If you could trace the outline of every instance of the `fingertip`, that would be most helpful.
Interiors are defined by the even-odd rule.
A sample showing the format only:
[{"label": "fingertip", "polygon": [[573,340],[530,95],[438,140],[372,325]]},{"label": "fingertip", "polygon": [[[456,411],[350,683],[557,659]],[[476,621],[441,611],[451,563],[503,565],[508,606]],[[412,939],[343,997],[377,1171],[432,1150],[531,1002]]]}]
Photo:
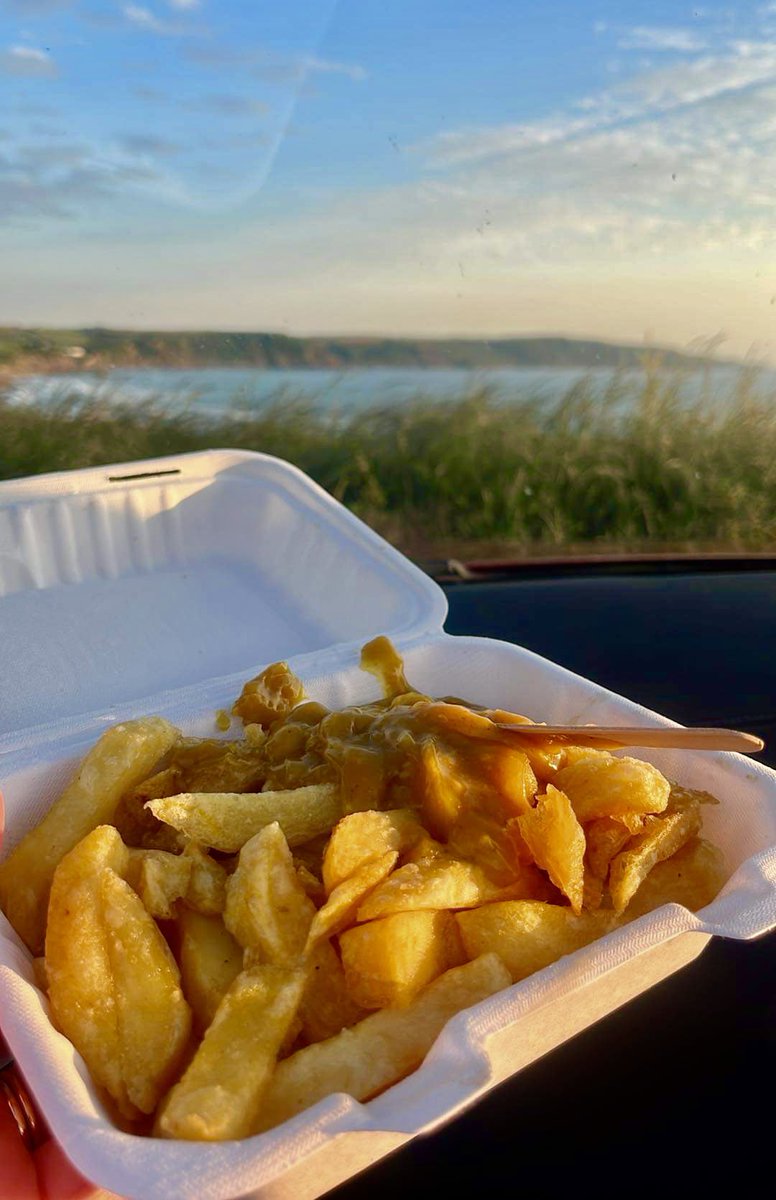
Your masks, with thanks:
[{"label": "fingertip", "polygon": [[0,1188],[4,1200],[38,1200],[40,1194],[35,1167],[32,1159],[25,1147],[14,1119],[2,1096],[0,1095]]}]

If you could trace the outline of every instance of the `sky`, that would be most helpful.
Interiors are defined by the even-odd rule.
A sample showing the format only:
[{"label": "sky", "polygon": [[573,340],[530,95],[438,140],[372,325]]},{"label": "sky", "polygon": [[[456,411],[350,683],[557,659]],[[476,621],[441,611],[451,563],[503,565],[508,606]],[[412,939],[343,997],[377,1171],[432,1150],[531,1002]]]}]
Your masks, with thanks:
[{"label": "sky", "polygon": [[681,3],[670,0],[165,0],[0,0],[0,324],[177,329],[264,329],[292,333],[491,337],[549,333],[695,348],[776,361],[776,3]]}]

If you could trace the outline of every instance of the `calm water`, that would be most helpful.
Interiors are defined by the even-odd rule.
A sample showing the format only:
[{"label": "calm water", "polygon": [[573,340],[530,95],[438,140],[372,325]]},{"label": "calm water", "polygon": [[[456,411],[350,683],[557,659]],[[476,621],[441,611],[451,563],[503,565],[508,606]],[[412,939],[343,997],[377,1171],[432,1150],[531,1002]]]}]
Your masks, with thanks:
[{"label": "calm water", "polygon": [[[254,411],[280,401],[302,401],[320,409],[343,413],[410,402],[418,396],[443,402],[484,386],[503,402],[529,396],[552,401],[559,399],[578,381],[586,379],[595,392],[603,393],[617,374],[611,369],[552,368],[548,367],[470,371],[462,369],[409,369],[379,368],[346,370],[231,368],[170,369],[150,368],[117,369],[110,372],[31,376],[13,381],[9,399],[18,404],[51,404],[67,395],[89,399],[128,402],[154,401],[166,406],[185,406],[216,417],[232,412]],[[689,402],[707,395],[724,402],[732,393],[741,369],[720,366],[681,375],[681,390]],[[770,370],[758,374],[758,392],[773,396],[776,392],[776,371]],[[641,370],[618,372],[619,380],[636,384],[643,378]]]}]

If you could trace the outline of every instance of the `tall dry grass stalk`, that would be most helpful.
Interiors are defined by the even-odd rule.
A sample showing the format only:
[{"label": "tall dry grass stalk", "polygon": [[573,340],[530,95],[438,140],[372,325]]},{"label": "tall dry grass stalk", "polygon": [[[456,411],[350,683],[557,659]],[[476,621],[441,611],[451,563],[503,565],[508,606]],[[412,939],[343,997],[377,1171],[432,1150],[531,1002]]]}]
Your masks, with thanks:
[{"label": "tall dry grass stalk", "polygon": [[603,395],[583,380],[555,404],[529,396],[502,403],[485,389],[443,402],[424,400],[332,418],[314,406],[286,399],[249,414],[233,413],[216,420],[154,404],[133,405],[62,398],[43,407],[18,407],[0,400],[0,478],[226,446],[265,451],[295,463],[403,549],[416,554],[499,547],[526,553],[558,553],[571,548],[776,550],[776,402],[759,391],[755,377],[743,374],[723,404],[706,397],[688,404],[678,378],[648,370],[638,384],[615,378]]}]

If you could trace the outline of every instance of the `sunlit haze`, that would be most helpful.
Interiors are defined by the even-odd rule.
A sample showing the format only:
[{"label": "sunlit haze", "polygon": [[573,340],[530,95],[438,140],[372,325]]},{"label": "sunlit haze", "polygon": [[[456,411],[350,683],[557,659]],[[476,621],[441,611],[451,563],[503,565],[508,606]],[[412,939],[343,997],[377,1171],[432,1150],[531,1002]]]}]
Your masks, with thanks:
[{"label": "sunlit haze", "polygon": [[776,359],[776,4],[678,3],[667,0],[355,0],[0,0],[0,323],[174,329],[263,329],[289,332],[483,336],[556,333],[687,347],[720,337],[722,353]]}]

